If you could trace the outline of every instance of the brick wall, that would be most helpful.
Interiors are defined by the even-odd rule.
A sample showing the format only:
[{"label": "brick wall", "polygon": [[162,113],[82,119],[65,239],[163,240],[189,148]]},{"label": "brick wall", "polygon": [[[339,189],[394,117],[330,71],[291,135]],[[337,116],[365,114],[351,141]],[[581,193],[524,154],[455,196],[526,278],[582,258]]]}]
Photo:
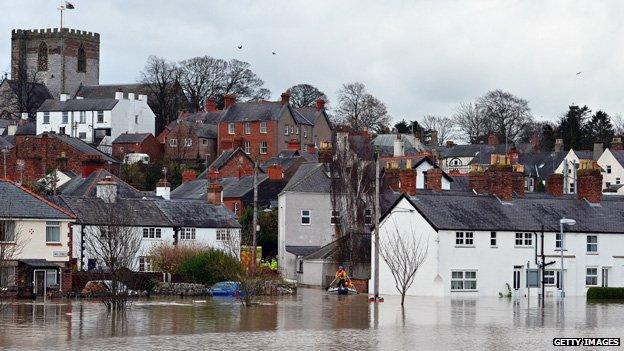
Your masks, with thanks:
[{"label": "brick wall", "polygon": [[563,174],[553,173],[548,177],[546,185],[546,189],[547,193],[552,195],[555,196],[563,196],[563,188],[564,178]]},{"label": "brick wall", "polygon": [[253,162],[249,158],[239,154],[229,159],[218,171],[221,178],[232,177],[239,177],[253,174]]},{"label": "brick wall", "polygon": [[439,192],[441,192],[442,188],[442,178],[443,174],[441,169],[437,168],[431,168],[433,169],[429,169],[426,173],[426,188],[429,189]]},{"label": "brick wall", "polygon": [[[267,133],[260,133],[260,121],[250,122],[251,126],[251,134],[244,134],[244,123],[235,123],[235,134],[229,134],[228,128],[229,123],[223,122],[219,124],[219,128],[218,153],[221,154],[224,150],[229,150],[235,147],[236,139],[240,140],[241,147],[244,148],[245,142],[249,142],[249,154],[252,159],[258,158],[261,163],[277,155],[281,149],[277,143],[277,134],[275,134],[280,132],[277,128],[277,122],[273,121],[267,121]],[[263,140],[267,143],[267,154],[260,154],[260,144]]]},{"label": "brick wall", "polygon": [[[239,198],[224,198],[223,202],[225,207],[229,209],[232,213],[234,213],[239,217],[242,213],[244,209],[242,200]],[[238,210],[235,209],[238,208]]]},{"label": "brick wall", "polygon": [[582,169],[577,172],[578,179],[577,183],[578,185],[577,194],[579,199],[585,199],[591,203],[600,203],[602,196],[602,175],[599,170],[584,170]]},{"label": "brick wall", "polygon": [[513,197],[513,174],[511,166],[496,166],[492,165],[485,173],[488,190],[490,194],[498,197],[502,200],[511,200]]},{"label": "brick wall", "polygon": [[162,146],[156,139],[156,138],[150,135],[141,143],[114,143],[112,146],[112,151],[113,157],[119,160],[123,160],[124,156],[129,153],[143,153],[148,154],[151,160],[160,159],[162,155]]},{"label": "brick wall", "polygon": [[411,169],[403,169],[399,171],[400,188],[404,192],[409,195],[416,195],[416,180],[417,174],[415,170],[410,168]]}]

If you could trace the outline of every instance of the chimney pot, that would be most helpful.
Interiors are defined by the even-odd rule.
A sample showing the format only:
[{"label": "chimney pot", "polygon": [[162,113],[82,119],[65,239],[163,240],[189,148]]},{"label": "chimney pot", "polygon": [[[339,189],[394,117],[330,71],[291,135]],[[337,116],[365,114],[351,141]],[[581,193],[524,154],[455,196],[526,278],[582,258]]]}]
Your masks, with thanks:
[{"label": "chimney pot", "polygon": [[325,100],[321,98],[320,98],[316,100],[316,108],[319,112],[320,111],[325,109]]},{"label": "chimney pot", "polygon": [[96,196],[101,199],[105,202],[110,203],[115,203],[116,201],[118,184],[109,176],[106,176],[96,184]]},{"label": "chimney pot", "polygon": [[60,96],[60,101],[63,102],[67,101],[69,98],[69,94],[65,93],[61,93]]},{"label": "chimney pot", "polygon": [[283,170],[282,166],[277,164],[273,164],[268,167],[268,176],[269,180],[280,180],[284,178]]},{"label": "chimney pot", "polygon": [[290,93],[286,92],[285,92],[281,94],[281,101],[282,105],[285,105],[289,103],[290,95],[291,97]]},{"label": "chimney pot", "polygon": [[293,138],[288,141],[287,148],[289,150],[299,150],[300,148],[300,143],[297,139]]},{"label": "chimney pot", "polygon": [[182,174],[182,181],[183,183],[194,180],[197,178],[197,174],[194,170],[186,169]]},{"label": "chimney pot", "polygon": [[557,196],[558,197],[563,196],[564,192],[563,188],[564,186],[564,178],[563,174],[554,173],[549,176],[547,180],[546,187],[547,193],[553,196]]},{"label": "chimney pot", "polygon": [[115,93],[115,99],[118,100],[123,100],[124,94],[122,91],[118,91],[116,92]]},{"label": "chimney pot", "polygon": [[614,137],[612,142],[611,145],[611,150],[616,151],[624,150],[623,149],[623,145],[621,137]]},{"label": "chimney pot", "polygon": [[208,203],[215,205],[220,205],[223,203],[222,194],[223,187],[221,185],[217,180],[214,181],[209,183],[207,191],[207,199]]},{"label": "chimney pot", "polygon": [[405,193],[410,196],[416,195],[416,187],[417,181],[416,183],[417,174],[414,169],[408,168],[410,169],[403,169],[399,171],[400,189]]},{"label": "chimney pot", "polygon": [[225,94],[223,100],[224,98],[224,109],[228,109],[231,106],[236,102],[236,96],[232,94]]},{"label": "chimney pot", "polygon": [[442,178],[443,174],[441,169],[439,168],[432,168],[426,171],[426,188],[437,192],[441,192],[442,190]]}]

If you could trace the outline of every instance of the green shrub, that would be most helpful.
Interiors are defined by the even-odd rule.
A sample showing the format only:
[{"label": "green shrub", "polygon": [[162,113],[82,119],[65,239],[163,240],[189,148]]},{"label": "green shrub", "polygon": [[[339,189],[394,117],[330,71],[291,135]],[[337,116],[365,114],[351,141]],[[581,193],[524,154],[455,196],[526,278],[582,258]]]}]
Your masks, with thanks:
[{"label": "green shrub", "polygon": [[624,300],[624,287],[590,287],[587,292],[587,300],[596,300],[611,299],[615,299]]},{"label": "green shrub", "polygon": [[189,282],[211,285],[217,282],[222,281],[236,280],[242,270],[241,264],[236,258],[221,250],[215,249],[207,249],[185,259],[180,266],[180,272],[185,280]]}]

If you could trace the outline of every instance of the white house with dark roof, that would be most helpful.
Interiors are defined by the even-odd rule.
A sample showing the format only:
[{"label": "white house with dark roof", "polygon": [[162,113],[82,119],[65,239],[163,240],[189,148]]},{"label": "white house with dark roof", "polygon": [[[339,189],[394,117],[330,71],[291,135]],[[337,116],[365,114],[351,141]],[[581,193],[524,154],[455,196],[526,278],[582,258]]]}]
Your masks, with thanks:
[{"label": "white house with dark roof", "polygon": [[62,277],[68,267],[68,263],[71,256],[69,245],[71,235],[70,222],[74,219],[71,213],[22,187],[10,181],[0,179],[0,249],[8,261],[0,262],[0,287],[7,288],[9,292],[13,291],[17,294],[17,288],[21,288],[22,294],[30,293],[40,296],[52,291],[63,291]]},{"label": "white house with dark roof", "polygon": [[605,194],[613,194],[624,195],[624,150],[614,150],[607,148],[597,161],[603,171],[603,183],[602,187]]},{"label": "white house with dark roof", "polygon": [[86,98],[78,97],[70,99],[68,94],[61,94],[60,100],[48,99],[37,110],[36,133],[53,132],[79,138],[89,143],[99,145],[104,139],[107,146],[122,133],[148,133],[155,134],[155,115],[147,103],[147,96],[141,94],[117,92],[115,94],[105,98]]},{"label": "white house with dark roof", "polygon": [[[535,268],[541,260],[535,253],[541,253],[542,230],[544,234],[543,245],[546,263],[554,262],[546,267],[543,278],[547,296],[559,296],[562,280],[566,296],[583,296],[590,286],[624,286],[624,198],[617,196],[600,198],[600,172],[594,169],[579,174],[583,179],[576,195],[527,194],[524,198],[517,195],[505,200],[498,194],[476,194],[470,191],[433,193],[422,191],[413,196],[401,195],[381,217],[379,232],[382,245],[397,231],[404,240],[420,240],[428,247],[426,259],[416,274],[407,295],[465,297],[506,295],[510,293],[515,297],[535,296],[539,291],[535,287],[529,292],[526,282],[527,269]],[[381,294],[398,294],[390,269],[382,257],[379,268],[380,272],[379,283]],[[575,219],[576,225],[564,226],[563,247],[563,267],[561,261],[560,221],[564,218]],[[492,179],[506,179],[500,173]]]}]

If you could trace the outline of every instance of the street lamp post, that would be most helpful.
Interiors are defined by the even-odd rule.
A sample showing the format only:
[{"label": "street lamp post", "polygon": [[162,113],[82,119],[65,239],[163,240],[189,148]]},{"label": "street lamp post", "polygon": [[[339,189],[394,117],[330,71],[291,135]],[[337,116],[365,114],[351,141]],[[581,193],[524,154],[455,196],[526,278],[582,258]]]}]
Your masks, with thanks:
[{"label": "street lamp post", "polygon": [[560,280],[561,297],[563,298],[565,297],[564,282],[564,261],[563,263],[564,255],[564,245],[563,230],[563,226],[566,225],[571,226],[576,224],[576,221],[573,219],[563,218],[559,220],[560,226],[560,252],[561,268],[559,280]]}]

